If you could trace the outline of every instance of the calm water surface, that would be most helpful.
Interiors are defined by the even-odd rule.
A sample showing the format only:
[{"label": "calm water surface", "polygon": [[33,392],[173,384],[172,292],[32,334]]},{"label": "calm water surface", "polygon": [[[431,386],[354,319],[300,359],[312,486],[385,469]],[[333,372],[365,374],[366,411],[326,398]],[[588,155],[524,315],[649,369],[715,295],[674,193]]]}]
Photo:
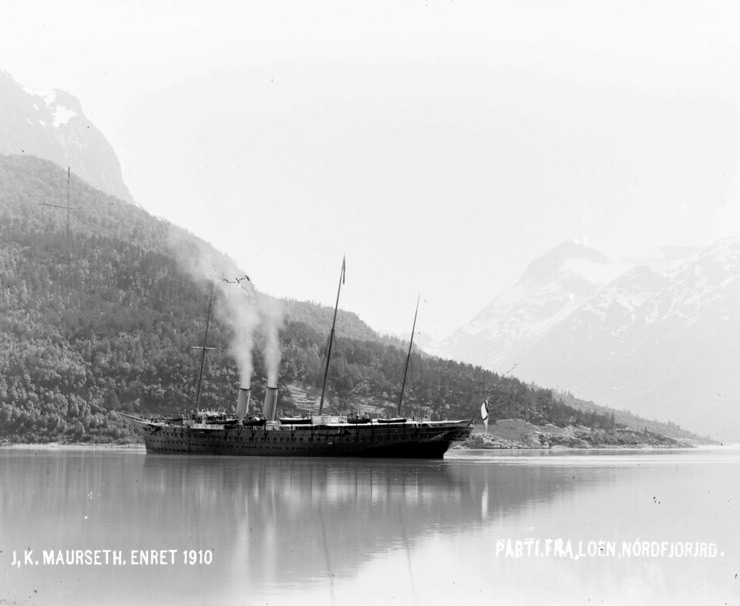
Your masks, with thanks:
[{"label": "calm water surface", "polygon": [[[0,450],[0,604],[538,604],[740,604],[740,450],[511,453],[472,451],[431,462],[146,455],[138,450]],[[110,550],[108,565],[99,551],[100,565],[44,562],[44,553],[64,558],[74,550]],[[170,550],[156,563],[134,565],[139,552]],[[38,565],[23,564],[27,550]],[[113,553],[118,553],[125,564],[113,565]],[[196,561],[184,563],[185,553]]]}]

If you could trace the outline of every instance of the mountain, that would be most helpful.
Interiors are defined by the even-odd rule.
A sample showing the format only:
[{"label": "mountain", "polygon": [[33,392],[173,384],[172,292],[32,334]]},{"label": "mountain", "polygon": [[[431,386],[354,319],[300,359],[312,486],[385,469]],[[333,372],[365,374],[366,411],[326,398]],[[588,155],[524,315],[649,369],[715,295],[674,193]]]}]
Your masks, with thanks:
[{"label": "mountain", "polygon": [[460,359],[505,373],[519,363],[522,355],[551,329],[596,294],[602,288],[625,270],[624,264],[611,261],[602,254],[576,242],[564,242],[531,263],[520,280],[510,289],[497,297],[467,324],[456,331],[439,346],[439,352],[455,359]]},{"label": "mountain", "polygon": [[[502,295],[469,324],[457,331],[447,342],[447,353],[499,372],[512,371],[521,379],[572,392],[603,405],[661,419],[669,419],[717,439],[732,440],[740,439],[740,377],[736,370],[740,353],[740,313],[740,237],[722,240],[701,250],[677,249],[667,251],[660,260],[639,263],[615,276],[612,270],[620,268],[599,254],[578,249],[571,245],[559,247],[531,265],[524,278],[510,291]],[[575,259],[581,264],[581,270],[572,271]],[[548,268],[531,273],[535,267]]]},{"label": "mountain", "polygon": [[[333,321],[334,308],[323,305],[289,299],[284,299],[281,304],[286,317],[292,321],[299,322],[312,326],[319,332],[328,335]],[[379,342],[385,342],[384,338],[371,328],[354,313],[339,309],[337,316],[337,326],[336,331],[338,336],[352,339]]]},{"label": "mountain", "polygon": [[130,203],[135,202],[122,178],[120,164],[112,148],[103,135],[86,117],[79,101],[75,96],[60,90],[40,91],[24,88],[13,79],[11,75],[0,69],[0,154],[17,154],[37,156],[51,161],[64,168],[70,167],[72,172],[98,189]]},{"label": "mountain", "polygon": [[[130,441],[135,439],[119,411],[169,415],[192,409],[200,358],[193,346],[203,344],[209,300],[213,302],[206,362],[200,402],[204,408],[234,408],[236,388],[248,381],[258,409],[268,380],[278,383],[281,413],[315,410],[323,378],[329,319],[334,311],[311,303],[276,300],[258,292],[233,261],[196,236],[148,214],[144,210],[96,190],[73,174],[69,192],[76,210],[72,217],[68,244],[65,218],[40,203],[66,197],[66,173],[51,162],[29,156],[0,156],[0,441]],[[490,397],[492,419],[517,418],[536,425],[578,426],[603,438],[618,427],[613,413],[603,409],[573,406],[554,393],[471,365],[417,354],[412,355],[403,413],[456,418],[478,418],[481,399]],[[339,313],[325,409],[336,412],[395,412],[407,353],[401,343],[379,336],[353,313]],[[675,428],[678,437],[691,437]]]}]

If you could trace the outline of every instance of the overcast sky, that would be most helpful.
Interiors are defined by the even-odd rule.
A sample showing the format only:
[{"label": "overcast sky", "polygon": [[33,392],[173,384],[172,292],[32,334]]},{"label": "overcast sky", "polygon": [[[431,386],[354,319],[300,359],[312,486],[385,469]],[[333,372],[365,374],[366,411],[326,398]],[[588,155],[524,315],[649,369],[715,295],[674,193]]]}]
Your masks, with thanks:
[{"label": "overcast sky", "polygon": [[196,233],[239,261],[261,291],[332,305],[343,253],[347,255],[347,281],[341,307],[356,312],[376,329],[408,335],[417,293],[423,298],[418,327],[436,338],[445,337],[518,279],[529,262],[563,240],[578,239],[614,257],[645,255],[666,244],[700,245],[740,231],[740,2],[641,1],[373,2],[70,1],[64,2],[0,1],[0,65],[24,86],[64,89],[79,97],[86,114],[113,144],[132,195],[146,209]]}]

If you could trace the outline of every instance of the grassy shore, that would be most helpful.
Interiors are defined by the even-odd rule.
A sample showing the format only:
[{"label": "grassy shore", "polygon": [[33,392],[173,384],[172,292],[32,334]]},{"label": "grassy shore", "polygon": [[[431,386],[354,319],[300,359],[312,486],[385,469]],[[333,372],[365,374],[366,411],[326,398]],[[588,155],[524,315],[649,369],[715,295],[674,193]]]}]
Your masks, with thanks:
[{"label": "grassy shore", "polygon": [[489,425],[488,431],[476,431],[461,447],[475,449],[545,449],[562,447],[567,448],[592,449],[597,448],[690,448],[696,445],[685,440],[677,440],[649,431],[624,428],[617,428],[609,430],[593,430],[587,427],[571,426],[563,428],[552,425],[537,426],[519,419],[504,419]]}]

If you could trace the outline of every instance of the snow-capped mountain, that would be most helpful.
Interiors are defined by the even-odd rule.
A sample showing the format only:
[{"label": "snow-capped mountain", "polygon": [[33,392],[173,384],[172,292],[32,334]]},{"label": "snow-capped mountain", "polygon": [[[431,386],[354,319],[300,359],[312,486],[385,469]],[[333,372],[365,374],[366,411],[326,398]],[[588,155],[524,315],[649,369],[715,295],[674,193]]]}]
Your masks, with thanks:
[{"label": "snow-capped mountain", "polygon": [[[445,343],[458,348],[445,353],[504,373],[514,367],[513,375],[540,385],[567,390],[583,398],[650,417],[678,422],[688,429],[726,440],[740,439],[740,309],[740,237],[724,239],[704,249],[675,251],[659,260],[621,269],[593,251],[580,253],[588,258],[574,265],[573,256],[579,249],[560,246],[532,264],[520,283],[500,297]],[[532,274],[532,268],[547,265],[557,270]],[[466,339],[476,348],[465,350]],[[582,271],[571,271],[580,264]]]},{"label": "snow-capped mountain", "polygon": [[70,167],[73,173],[95,187],[128,202],[134,201],[122,178],[120,164],[112,148],[103,135],[85,116],[78,98],[61,90],[41,91],[24,88],[6,72],[0,69],[0,154],[34,155],[51,161],[65,168]]},{"label": "snow-capped mountain", "polygon": [[563,320],[606,285],[628,268],[623,264],[609,260],[602,254],[576,242],[564,242],[530,264],[520,281],[495,299],[469,322],[443,342],[439,350],[447,356],[462,359],[503,373],[519,362],[521,355],[531,347],[555,325]]}]

